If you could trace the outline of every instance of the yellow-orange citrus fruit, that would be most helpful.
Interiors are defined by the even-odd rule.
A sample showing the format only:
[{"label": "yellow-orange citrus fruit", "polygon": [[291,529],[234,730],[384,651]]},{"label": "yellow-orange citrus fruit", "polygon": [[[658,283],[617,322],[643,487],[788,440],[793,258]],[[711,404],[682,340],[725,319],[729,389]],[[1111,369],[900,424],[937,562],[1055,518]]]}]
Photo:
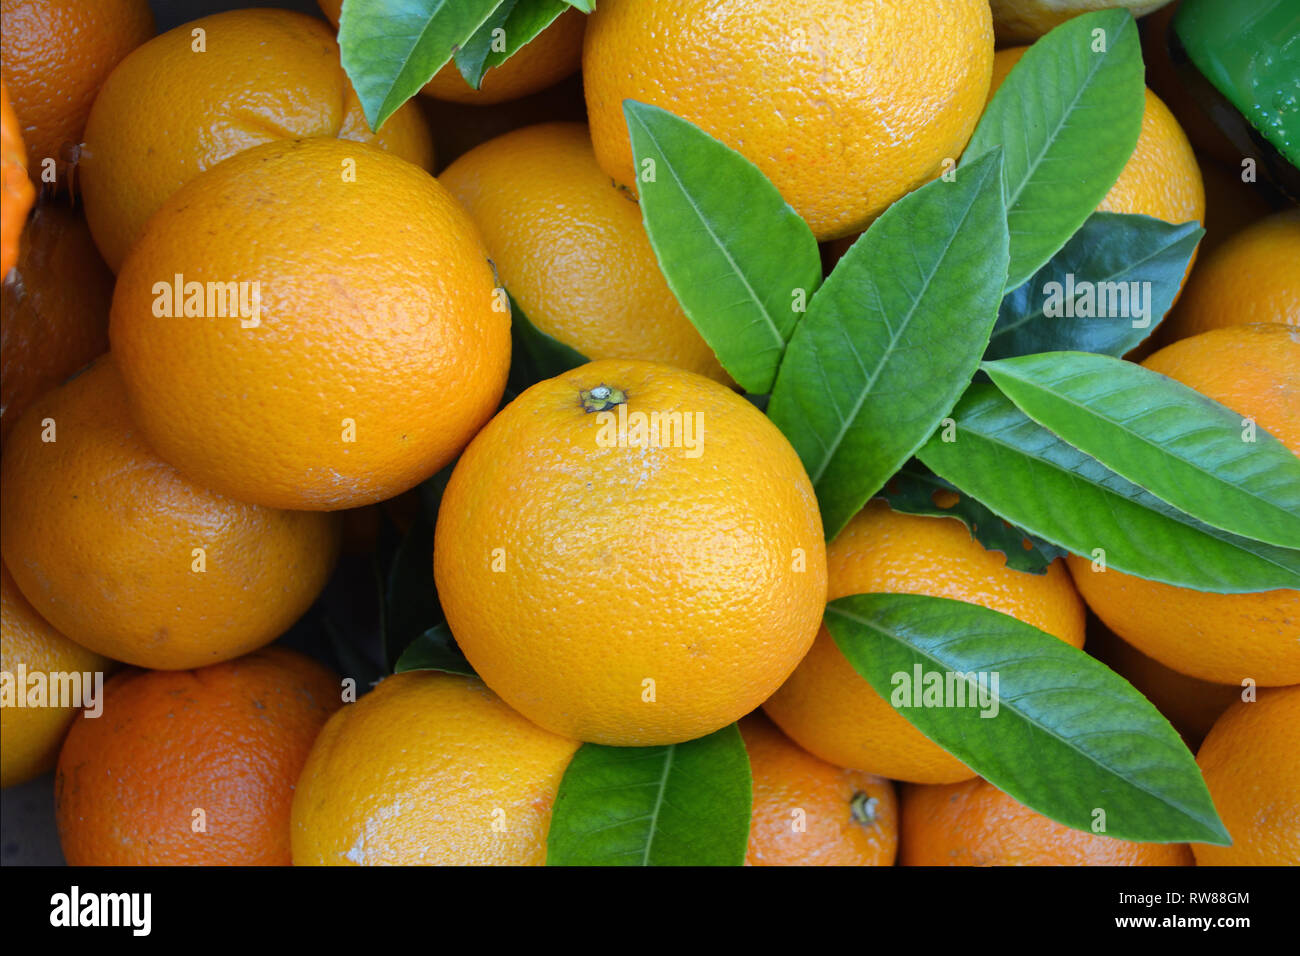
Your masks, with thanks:
[{"label": "yellow-orange citrus fruit", "polygon": [[562,776],[579,744],[541,729],[509,708],[477,679],[428,671],[413,671],[387,677],[375,690],[333,716],[316,741],[298,782],[292,809],[292,844],[294,865],[469,864],[543,865],[551,813]]},{"label": "yellow-orange citrus fruit", "polygon": [[530,323],[576,350],[589,359],[624,358],[658,361],[729,382],[713,352],[688,319],[665,281],[643,225],[638,204],[612,183],[597,164],[586,127],[576,123],[552,123],[517,130],[483,144],[457,160],[440,175],[440,182],[464,205],[478,225],[501,280]]},{"label": "yellow-orange citrus fruit", "polygon": [[[881,500],[873,500],[854,518],[827,548],[828,600],[855,594],[877,592],[923,594],[980,604],[1019,619],[1080,648],[1085,636],[1085,611],[1064,567],[1054,562],[1042,576],[1009,568],[1003,554],[985,549],[957,519],[897,513]],[[823,625],[808,655],[785,683],[764,703],[764,710],[796,743],[830,763],[896,779],[927,783],[946,783],[967,779],[975,773],[917,730],[851,666]]]},{"label": "yellow-orange citrus fruit", "polygon": [[[1191,145],[1172,113],[1151,90],[1147,88],[1141,130],[1135,149],[1115,182],[1098,207],[1098,211],[1147,215],[1173,223],[1205,220],[1206,198],[1201,172]],[[1017,47],[998,51],[995,56],[989,98],[994,94],[1028,47]]]},{"label": "yellow-orange citrus fruit", "polygon": [[682,116],[756,163],[821,241],[860,231],[896,199],[939,175],[945,160],[955,160],[965,147],[985,102],[992,60],[993,37],[988,4],[982,0],[880,0],[681,0],[670,5],[649,0],[604,0],[590,18],[584,43],[583,77],[596,155],[602,168],[618,183],[635,191],[635,165],[622,107],[626,99],[654,104]]},{"label": "yellow-orange citrus fruit", "polygon": [[38,206],[24,235],[16,269],[0,289],[0,438],[6,435],[21,413],[36,397],[108,350],[108,320],[113,288],[113,275],[100,258],[83,218],[61,203],[44,203]]},{"label": "yellow-orange citrus fruit", "polygon": [[266,644],[286,630],[311,604],[327,579],[338,550],[338,529],[332,515],[272,510],[224,498],[188,481],[149,449],[130,416],[120,378],[111,354],[35,402],[12,429],[0,467],[4,491],[0,504],[0,548],[13,577],[35,609],[68,638],[109,657],[148,668],[177,669],[218,662]]},{"label": "yellow-orange citrus fruit", "polygon": [[1171,0],[989,0],[998,43],[1025,42],[1034,40],[1075,16],[1107,8],[1127,8],[1136,17],[1141,17],[1167,4]]},{"label": "yellow-orange citrus fruit", "polygon": [[340,681],[327,668],[287,648],[270,647],[230,661],[190,671],[146,671],[130,669],[114,677],[105,687],[102,717],[83,716],[74,723],[60,754],[55,782],[56,820],[64,854],[70,865],[290,865],[290,810],[296,781],[319,730],[341,703]]},{"label": "yellow-orange citrus fruit", "polygon": [[1174,340],[1233,325],[1260,323],[1276,323],[1290,326],[1293,331],[1300,332],[1300,209],[1291,209],[1260,220],[1228,239],[1204,259],[1189,282],[1177,308],[1166,323],[1166,334]]},{"label": "yellow-orange citrus fruit", "polygon": [[[87,122],[80,172],[88,222],[107,263],[117,272],[133,244],[140,239],[149,216],[178,188],[223,160],[251,147],[278,140],[322,136],[372,144],[432,171],[434,158],[430,132],[416,104],[405,104],[372,134],[353,88],[341,65],[338,46],[328,28],[317,19],[285,10],[235,10],[195,20],[152,39],[128,56],[105,83]],[[197,48],[194,31],[202,31],[202,48]]]},{"label": "yellow-orange citrus fruit", "polygon": [[900,863],[911,866],[1006,866],[1010,865],[1191,866],[1194,861],[1188,844],[1139,843],[1070,828],[1028,808],[981,778],[948,785],[903,785],[901,799]]},{"label": "yellow-orange citrus fruit", "polygon": [[87,119],[101,86],[120,61],[154,34],[154,23],[148,0],[1,0],[0,11],[0,71],[21,124],[29,158],[29,172],[36,179],[45,160],[54,159],[60,181],[77,157]]},{"label": "yellow-orange citrus fruit", "polygon": [[[1300,683],[1300,590],[1289,589],[1243,594],[1224,594],[1196,591],[1147,580],[1110,569],[1095,572],[1091,560],[1071,555],[1068,559],[1075,582],[1090,608],[1121,638],[1173,670],[1209,681],[1235,685],[1248,678],[1263,686]],[[1184,339],[1154,353],[1141,364],[1168,376],[1245,416],[1300,454],[1300,342],[1286,325],[1236,325]]]},{"label": "yellow-orange citrus fruit", "polygon": [[1240,688],[1231,685],[1209,682],[1180,673],[1144,654],[1102,626],[1089,628],[1087,645],[1089,652],[1127,680],[1152,703],[1180,734],[1191,748],[1197,747],[1221,714],[1239,697]]},{"label": "yellow-orange citrus fruit", "polygon": [[787,439],[750,403],[715,381],[668,366],[628,360],[608,360],[585,365],[529,388],[490,422],[461,455],[442,498],[435,533],[434,566],[439,598],[459,645],[483,681],[524,716],[565,737],[622,747],[692,740],[733,722],[759,705],[794,668],[813,640],[826,595],[824,534],[811,484]]},{"label": "yellow-orange citrus fruit", "polygon": [[1197,760],[1218,813],[1232,839],[1232,846],[1192,845],[1199,865],[1269,865],[1300,866],[1300,686],[1261,689],[1255,701],[1238,700],[1220,717],[1198,751]]},{"label": "yellow-orange citrus fruit", "polygon": [[[580,65],[586,17],[575,8],[561,14],[546,28],[503,63],[488,70],[483,77],[478,91],[469,86],[453,60],[445,64],[422,89],[422,93],[435,99],[475,105],[489,105],[517,99],[548,87],[575,73]],[[343,0],[317,0],[322,12],[337,29]]]},{"label": "yellow-orange citrus fruit", "polygon": [[0,670],[4,673],[0,712],[0,788],[22,783],[53,768],[66,731],[79,711],[81,704],[94,695],[96,673],[100,679],[111,662],[67,639],[39,615],[21,593],[5,566],[0,565]]},{"label": "yellow-orange citrus fruit", "polygon": [[19,241],[35,192],[26,170],[27,157],[17,118],[10,104],[6,87],[0,81],[0,190],[3,200],[0,204],[0,281],[18,261]]},{"label": "yellow-orange citrus fruit", "polygon": [[[272,507],[338,510],[387,499],[411,488],[449,463],[499,405],[510,360],[510,319],[477,230],[460,205],[424,170],[369,145],[319,138],[275,141],[240,153],[187,183],[161,206],[118,276],[109,332],[138,423],[159,454],[191,478],[224,495]],[[236,283],[244,307],[236,312],[214,294]],[[202,284],[176,295],[174,276]]]},{"label": "yellow-orange citrus fruit", "polygon": [[761,713],[752,714],[739,722],[753,776],[753,806],[746,864],[756,865],[892,866],[897,850],[898,807],[892,782],[860,771],[845,770],[822,761],[795,745]]}]

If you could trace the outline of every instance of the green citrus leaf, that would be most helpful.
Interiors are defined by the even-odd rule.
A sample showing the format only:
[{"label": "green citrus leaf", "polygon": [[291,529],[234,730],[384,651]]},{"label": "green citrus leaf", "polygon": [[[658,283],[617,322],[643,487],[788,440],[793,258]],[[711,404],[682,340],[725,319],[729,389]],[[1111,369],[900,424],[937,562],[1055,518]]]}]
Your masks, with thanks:
[{"label": "green citrus leaf", "polygon": [[893,510],[908,514],[937,517],[950,517],[961,521],[986,549],[1003,553],[1008,566],[1016,570],[1037,574],[1045,573],[1053,560],[1066,554],[1064,550],[1030,535],[1022,529],[1010,525],[972,497],[958,493],[958,500],[950,506],[942,507],[935,502],[936,492],[959,492],[952,484],[938,477],[916,461],[907,464],[888,482],[877,497],[884,499]]},{"label": "green citrus leaf", "polygon": [[470,86],[479,90],[484,75],[488,70],[500,66],[535,38],[570,7],[564,0],[502,0],[501,5],[455,55],[458,68]]},{"label": "green citrus leaf", "polygon": [[1006,287],[1013,290],[1032,276],[1088,218],[1115,182],[1137,143],[1145,104],[1145,83],[1138,31],[1128,10],[1105,10],[1073,17],[1038,40],[1012,69],[986,109],[962,157],[965,165],[1000,145],[1004,152],[1003,169],[1010,235],[1010,259]]},{"label": "green citrus leaf", "polygon": [[927,438],[969,382],[988,341],[1002,293],[1007,244],[999,171],[999,151],[961,168],[954,181],[937,180],[896,201],[852,246],[814,297],[788,346],[767,412],[799,454],[813,482],[820,505],[827,538],[831,540]]},{"label": "green citrus leaf", "polygon": [[1092,214],[1078,231],[1031,279],[1005,295],[985,358],[995,359],[1041,352],[1075,350],[1122,356],[1151,334],[1160,323],[1178,293],[1189,262],[1204,230],[1194,223],[1174,225],[1148,216],[1100,212]]},{"label": "green citrus leaf", "polygon": [[822,271],[819,248],[810,230],[753,163],[685,120],[654,106],[627,100],[624,111],[639,172],[638,187],[645,226],[665,278],[686,313],[729,374],[748,392],[765,393],[771,389],[783,352],[800,317],[802,306],[821,284]]},{"label": "green citrus leaf", "polygon": [[1073,553],[1105,561],[1104,566],[1172,585],[1227,594],[1300,587],[1300,552],[1239,537],[1201,523],[1120,476],[1032,420],[991,384],[974,384],[967,391],[952,413],[953,427],[940,430],[918,452],[918,457],[932,470],[1010,522]]},{"label": "green citrus leaf", "polygon": [[433,524],[421,514],[413,523],[398,546],[386,578],[383,607],[384,644],[391,664],[394,656],[410,645],[422,632],[443,622],[444,617],[437,597],[432,568]]},{"label": "green citrus leaf", "polygon": [[423,632],[412,641],[401,654],[394,667],[394,673],[418,670],[433,670],[474,677],[475,673],[459,648],[445,622]]},{"label": "green citrus leaf", "polygon": [[1052,352],[987,362],[982,366],[1002,391],[1031,418],[1130,481],[1199,520],[1228,532],[1286,548],[1300,548],[1300,459],[1274,437],[1253,426],[1247,427],[1241,415],[1171,378],[1121,359],[1081,352]]},{"label": "green citrus leaf", "polygon": [[565,0],[566,4],[579,10],[584,13],[589,14],[593,13],[595,9],[595,0]]},{"label": "green citrus leaf", "polygon": [[1080,650],[1015,618],[975,604],[922,595],[868,594],[840,598],[828,604],[825,623],[840,650],[864,679],[915,727],[988,781],[1031,808],[1069,827],[1134,841],[1230,843],[1194,759],[1167,720],[1129,683]]},{"label": "green citrus leaf", "polygon": [[430,79],[494,12],[502,0],[346,0],[341,11],[338,39],[341,49],[341,62],[356,91],[372,131],[377,129]]},{"label": "green citrus leaf", "polygon": [[748,841],[752,801],[752,781],[747,754],[738,728],[733,724],[705,737],[676,745],[648,747],[613,747],[590,744],[581,746],[567,768],[556,798],[548,836],[548,865],[742,865]]},{"label": "green citrus leaf", "polygon": [[455,50],[453,58],[458,70],[469,86],[475,90],[479,89],[494,42],[499,44],[506,36],[505,28],[518,0],[499,0],[499,4],[493,12],[466,41]]}]

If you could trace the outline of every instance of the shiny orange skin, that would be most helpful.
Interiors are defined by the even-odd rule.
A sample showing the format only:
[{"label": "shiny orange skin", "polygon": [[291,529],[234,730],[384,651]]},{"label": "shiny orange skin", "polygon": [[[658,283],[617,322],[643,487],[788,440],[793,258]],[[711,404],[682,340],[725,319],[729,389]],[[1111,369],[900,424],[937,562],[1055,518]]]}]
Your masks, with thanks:
[{"label": "shiny orange skin", "polygon": [[[574,8],[563,13],[545,29],[502,64],[487,71],[477,91],[468,85],[453,60],[445,64],[420,91],[434,99],[474,105],[490,105],[518,99],[546,88],[575,73],[580,67],[583,35],[587,17]],[[342,0],[317,0],[321,11],[337,30]]]},{"label": "shiny orange skin", "polygon": [[55,782],[56,820],[65,857],[72,866],[175,865],[219,865],[266,866],[291,864],[289,813],[297,779],[319,730],[342,702],[339,678],[314,660],[282,647],[270,647],[221,664],[185,671],[125,671],[106,683],[102,717],[76,719],[60,753]]},{"label": "shiny orange skin", "polygon": [[[114,659],[156,669],[182,669],[225,660],[267,644],[281,634],[308,608],[326,582],[338,551],[338,526],[331,515],[266,509],[224,498],[188,481],[148,448],[133,421],[112,355],[37,400],[13,428],[0,467],[0,549],[13,577],[35,609],[57,629],[81,645]],[[42,441],[52,428],[57,441]]]},{"label": "shiny orange skin", "polygon": [[[872,500],[828,546],[828,600],[870,592],[923,594],[979,604],[1016,617],[1078,648],[1084,644],[1085,610],[1063,566],[1054,562],[1042,576],[1007,568],[1003,554],[985,549],[957,519],[908,515],[893,511],[884,501]],[[900,780],[927,783],[949,783],[971,778],[975,773],[922,734],[864,679],[841,653],[824,625],[810,651],[787,681],[764,703],[764,711],[801,747],[834,764]]]},{"label": "shiny orange skin", "polygon": [[1176,310],[1166,323],[1168,336],[1174,341],[1214,329],[1241,324],[1272,323],[1287,325],[1294,331],[1300,331],[1300,209],[1290,209],[1257,221],[1231,237],[1204,259],[1190,281]]},{"label": "shiny orange skin", "polygon": [[108,350],[108,320],[113,288],[113,276],[99,255],[83,218],[64,204],[52,202],[38,206],[25,233],[16,269],[0,290],[0,438],[5,437],[23,411],[35,398]]},{"label": "shiny orange skin", "polygon": [[1165,716],[1193,750],[1199,745],[1221,714],[1240,697],[1241,688],[1231,685],[1214,683],[1182,674],[1144,654],[1099,624],[1088,631],[1088,651],[1127,680]]},{"label": "shiny orange skin", "polygon": [[[80,174],[88,221],[106,261],[116,273],[150,217],[174,191],[217,163],[251,147],[278,140],[322,136],[372,144],[431,171],[434,163],[433,145],[426,122],[413,102],[398,109],[376,134],[370,131],[358,98],[341,65],[339,48],[329,29],[317,19],[287,10],[233,10],[186,23],[149,41],[126,58],[105,83],[87,122]],[[192,30],[203,30],[205,52],[194,52]]]},{"label": "shiny orange skin", "polygon": [[[34,693],[30,675],[44,675],[43,697],[26,699],[41,706],[16,706],[8,699],[0,709],[0,788],[25,782],[53,768],[66,732],[80,708],[71,704],[55,706],[49,690],[52,675],[102,673],[112,664],[106,659],[70,641],[39,616],[19,590],[5,566],[0,565],[0,667],[18,695]],[[26,688],[17,681],[20,666],[29,677]]]},{"label": "shiny orange skin", "polygon": [[292,844],[294,865],[544,865],[551,811],[564,772],[579,743],[546,732],[510,709],[477,679],[429,671],[412,671],[387,677],[370,693],[339,711],[321,732],[300,777],[292,808]]},{"label": "shiny orange skin", "polygon": [[442,173],[439,181],[463,204],[478,225],[501,280],[532,325],[591,359],[626,358],[662,362],[730,383],[714,353],[687,318],[664,278],[642,222],[639,206],[609,180],[597,164],[586,127],[577,123],[553,123],[527,127],[489,141],[461,157]]},{"label": "shiny orange skin", "polygon": [[789,740],[759,711],[743,719],[739,724],[749,759],[753,780],[753,806],[746,864],[764,866],[892,866],[897,850],[898,807],[893,783],[880,777],[836,767],[812,756]]},{"label": "shiny orange skin", "polygon": [[1196,758],[1217,810],[1234,843],[1227,847],[1195,843],[1192,847],[1199,865],[1245,866],[1250,865],[1300,866],[1300,685],[1281,688],[1261,688],[1255,701],[1237,701],[1220,717],[1199,750]]},{"label": "shiny orange skin", "polygon": [[[1247,678],[1266,686],[1300,683],[1300,591],[1288,589],[1242,594],[1199,592],[1139,578],[1111,569],[1096,573],[1088,559],[1070,555],[1068,560],[1075,582],[1091,609],[1121,638],[1173,670],[1211,682],[1238,685]],[[1183,339],[1151,355],[1141,364],[1176,380],[1254,420],[1293,451],[1300,454],[1300,343],[1294,330],[1282,325],[1238,325]]]},{"label": "shiny orange skin", "polygon": [[[1135,149],[1115,182],[1098,207],[1098,211],[1147,215],[1172,223],[1205,222],[1206,198],[1199,165],[1190,143],[1174,116],[1156,94],[1147,88],[1141,130]],[[1028,47],[1015,47],[997,51],[989,94],[990,99]]]},{"label": "shiny orange skin", "polygon": [[[442,500],[435,532],[434,568],[439,598],[460,647],[484,682],[524,716],[562,736],[617,746],[668,744],[697,738],[731,723],[758,706],[787,677],[811,644],[826,600],[823,531],[811,484],[793,448],[769,420],[743,398],[716,382],[669,366],[623,359],[588,364],[532,386],[492,420],[459,459]],[[688,415],[702,441],[692,449],[664,430],[657,443],[637,438],[632,423],[678,412]],[[584,409],[584,396],[603,385],[623,391],[629,429],[623,441],[616,433],[619,410]]]},{"label": "shiny orange skin", "polygon": [[3,198],[0,208],[0,280],[4,279],[17,261],[19,254],[19,238],[26,222],[27,214],[33,204],[35,191],[26,171],[27,156],[17,118],[9,101],[7,89],[0,81],[0,188]]},{"label": "shiny orange skin", "polygon": [[0,75],[7,85],[15,112],[21,121],[29,158],[28,171],[32,178],[44,182],[44,161],[54,159],[59,183],[77,161],[86,121],[100,88],[121,60],[154,34],[154,19],[147,0],[3,0],[0,4]]},{"label": "shiny orange skin", "polygon": [[1138,843],[1073,829],[1035,812],[981,778],[948,785],[903,785],[901,795],[900,864],[910,866],[1193,866],[1193,853],[1187,844]]},{"label": "shiny orange skin", "polygon": [[[379,502],[413,487],[449,463],[495,411],[505,385],[510,359],[510,320],[478,232],[460,205],[425,171],[375,147],[328,138],[276,141],[242,152],[187,183],[163,204],[119,274],[109,332],[138,423],[160,455],[194,480],[222,494],[269,507],[332,510]],[[188,281],[259,282],[261,291],[260,324],[250,329],[239,318],[157,317],[155,283],[180,273]]]},{"label": "shiny orange skin", "polygon": [[940,175],[944,161],[960,157],[983,107],[994,52],[991,17],[985,0],[881,0],[865,5],[857,0],[688,0],[668,4],[647,0],[604,0],[590,17],[584,44],[583,76],[594,145],[599,165],[618,183],[636,191],[636,171],[622,106],[627,99],[654,104],[680,115],[746,156],[762,170],[821,241],[859,232],[896,199]]}]

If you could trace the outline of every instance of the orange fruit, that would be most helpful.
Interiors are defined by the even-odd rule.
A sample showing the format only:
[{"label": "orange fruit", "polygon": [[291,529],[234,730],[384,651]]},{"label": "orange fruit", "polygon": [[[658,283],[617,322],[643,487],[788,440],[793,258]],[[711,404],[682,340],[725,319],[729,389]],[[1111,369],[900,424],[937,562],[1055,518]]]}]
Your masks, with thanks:
[{"label": "orange fruit", "polygon": [[[586,17],[575,8],[561,14],[546,28],[503,63],[488,70],[483,77],[478,91],[469,86],[453,60],[445,64],[420,91],[435,99],[477,105],[489,105],[517,99],[549,87],[579,70]],[[318,0],[320,9],[337,30],[343,0]]]},{"label": "orange fruit", "polygon": [[[1264,686],[1300,683],[1300,590],[1286,589],[1244,594],[1221,594],[1191,590],[1144,579],[1110,569],[1095,572],[1089,559],[1070,555],[1068,561],[1077,587],[1093,611],[1120,637],[1148,656],[1183,674],[1213,682],[1238,685],[1247,677]],[[1240,325],[1211,331],[1182,340],[1154,353],[1141,364],[1170,377],[1253,420],[1294,452],[1300,453],[1300,344],[1289,327],[1278,325]]]},{"label": "orange fruit", "polygon": [[1234,325],[1260,323],[1276,323],[1290,326],[1294,332],[1300,328],[1300,209],[1292,209],[1265,218],[1248,226],[1227,240],[1204,259],[1188,284],[1180,303],[1166,324],[1166,334],[1171,341]]},{"label": "orange fruit", "polygon": [[[1196,157],[1186,136],[1171,112],[1151,90],[1147,88],[1141,130],[1136,147],[1114,184],[1098,207],[1098,211],[1147,215],[1172,223],[1205,222],[1206,201],[1203,181]],[[1017,47],[998,51],[994,58],[993,75],[989,93],[990,99],[1028,47]]]},{"label": "orange fruit", "polygon": [[0,81],[0,187],[3,197],[0,219],[0,281],[17,262],[19,251],[19,239],[34,199],[34,190],[26,170],[27,156],[17,118],[11,106],[6,87]]},{"label": "orange fruit", "polygon": [[6,435],[25,408],[39,395],[108,350],[108,321],[114,278],[99,255],[83,218],[59,202],[38,205],[25,235],[15,273],[0,288],[0,438]]},{"label": "orange fruit", "polygon": [[63,738],[84,701],[95,694],[94,674],[102,675],[111,662],[67,639],[36,613],[17,587],[6,567],[0,564],[0,669],[4,674],[4,701],[0,711],[0,788],[22,783],[53,769]]},{"label": "orange fruit", "polygon": [[[477,230],[459,204],[426,171],[372,146],[326,138],[275,141],[240,153],[187,183],[162,205],[119,274],[109,332],[137,421],[158,453],[192,479],[222,494],[271,507],[339,510],[388,499],[414,486],[449,463],[499,405],[510,359],[510,321]],[[174,301],[165,278],[180,275],[187,282],[242,283],[248,321],[197,302],[205,316],[158,316],[158,296]]]},{"label": "orange fruit", "polygon": [[112,356],[106,356],[80,375],[38,399],[13,428],[0,467],[0,549],[14,579],[37,611],[64,635],[101,654],[147,668],[180,669],[225,660],[270,642],[283,632],[310,606],[328,577],[338,550],[338,528],[331,516],[317,513],[276,511],[223,498],[188,481],[150,451],[130,417],[124,391]]},{"label": "orange fruit", "polygon": [[756,708],[793,669],[812,641],[826,596],[822,524],[810,482],[793,448],[769,420],[734,391],[696,374],[648,362],[609,360],[585,365],[532,386],[502,411],[479,433],[456,464],[442,500],[435,531],[434,568],[439,598],[460,647],[484,682],[524,716],[562,736],[617,746],[669,744],[704,736]]},{"label": "orange fruit", "polygon": [[394,864],[475,865],[540,865],[546,861],[548,828],[559,783],[579,743],[547,732],[521,717],[476,679],[429,671],[413,671],[387,677],[370,693],[339,711],[322,730],[300,776],[292,807],[292,858],[296,865]]},{"label": "orange fruit", "polygon": [[809,754],[791,742],[759,711],[739,722],[753,775],[753,807],[746,863],[752,865],[892,866],[897,850],[898,809],[892,782],[863,772],[840,769]]},{"label": "orange fruit", "polygon": [[1160,711],[1193,749],[1198,746],[1223,711],[1240,697],[1240,688],[1230,685],[1214,683],[1185,675],[1166,666],[1139,651],[1101,625],[1088,630],[1088,651],[1127,680]]},{"label": "orange fruit", "polygon": [[477,147],[450,165],[439,180],[466,208],[479,227],[501,280],[532,325],[591,359],[640,359],[665,363],[729,382],[716,356],[685,315],[663,277],[642,222],[639,207],[602,172],[596,161],[586,127],[577,123],[551,123],[514,131]]},{"label": "orange fruit", "polygon": [[[317,19],[285,10],[235,10],[195,20],[152,39],[128,56],[105,83],[87,122],[80,176],[88,220],[105,259],[116,273],[150,217],[175,190],[224,159],[255,146],[279,140],[322,136],[372,144],[432,171],[434,158],[429,130],[415,103],[402,106],[376,134],[370,131],[357,96],[341,65],[338,46],[328,28]],[[196,50],[195,30],[203,32],[203,47]]]},{"label": "orange fruit", "polygon": [[[1008,568],[1003,554],[985,549],[958,519],[909,515],[893,511],[883,500],[873,500],[848,524],[827,549],[828,600],[855,594],[876,592],[923,594],[979,604],[1016,617],[1078,648],[1084,644],[1085,612],[1064,568],[1055,561],[1042,576]],[[800,746],[830,763],[896,779],[927,783],[950,783],[974,776],[974,772],[923,735],[874,690],[841,653],[824,625],[805,659],[764,705],[765,712]]]},{"label": "orange fruit", "polygon": [[1198,865],[1300,865],[1300,686],[1261,689],[1257,701],[1238,700],[1217,721],[1198,752],[1197,761],[1218,812],[1233,841],[1231,847],[1192,844]]},{"label": "orange fruit", "polygon": [[1119,866],[1193,866],[1193,854],[1188,845],[1132,842],[1070,828],[1032,810],[981,778],[947,785],[903,785],[901,797],[900,863],[910,866],[1029,866],[1080,865]]},{"label": "orange fruit", "polygon": [[1170,0],[990,0],[995,30],[999,43],[1032,41],[1075,16],[1103,9],[1122,7],[1130,10],[1135,17],[1141,17],[1167,4]]},{"label": "orange fruit", "polygon": [[124,671],[106,684],[102,717],[76,719],[60,753],[55,782],[56,823],[65,857],[70,865],[290,865],[289,815],[296,781],[318,732],[342,701],[338,678],[322,665],[286,648],[270,647],[230,661],[190,671]]},{"label": "orange fruit", "polygon": [[821,241],[860,231],[896,199],[940,175],[945,160],[955,160],[965,147],[983,107],[992,61],[994,39],[986,0],[948,0],[918,4],[912,0],[881,0],[865,5],[855,0],[690,0],[669,4],[646,0],[604,0],[590,18],[584,44],[583,75],[595,152],[602,169],[619,184],[636,190],[636,171],[622,106],[629,99],[655,104],[687,119],[756,163]]},{"label": "orange fruit", "polygon": [[154,34],[154,20],[147,0],[1,0],[0,5],[0,71],[22,125],[32,177],[48,181],[43,171],[46,160],[54,160],[60,180],[77,160],[88,115],[101,86],[126,55]]}]

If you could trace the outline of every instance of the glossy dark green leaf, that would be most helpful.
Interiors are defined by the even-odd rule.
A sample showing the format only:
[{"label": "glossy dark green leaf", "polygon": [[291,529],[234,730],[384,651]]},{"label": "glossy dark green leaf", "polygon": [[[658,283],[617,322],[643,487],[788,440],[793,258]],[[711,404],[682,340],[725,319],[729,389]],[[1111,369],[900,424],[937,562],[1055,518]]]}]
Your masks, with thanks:
[{"label": "glossy dark green leaf", "polygon": [[1288,548],[1300,548],[1300,458],[1262,429],[1245,427],[1242,416],[1171,378],[1121,359],[1081,352],[1052,352],[985,363],[983,367],[1000,389],[1031,418],[1115,472],[1200,521],[1241,536]]},{"label": "glossy dark green leaf", "polygon": [[384,644],[390,662],[424,631],[441,623],[444,619],[437,596],[432,567],[433,539],[432,523],[421,514],[402,538],[387,574],[384,597]]},{"label": "glossy dark green leaf", "polygon": [[991,384],[971,385],[952,413],[956,427],[936,433],[917,455],[931,469],[1011,523],[1072,552],[1095,560],[1100,550],[1106,567],[1173,585],[1227,594],[1300,586],[1300,552],[1236,536],[1197,521],[1125,479],[1032,420]]},{"label": "glossy dark green leaf", "polygon": [[914,726],[985,779],[1024,804],[1065,825],[1092,833],[1099,822],[1108,836],[1135,841],[1230,843],[1193,757],[1169,722],[1132,686],[1095,659],[1029,624],[979,605],[924,595],[863,593],[830,602],[824,620],[837,646],[858,672]]},{"label": "glossy dark green leaf", "polygon": [[394,673],[416,670],[435,670],[450,673],[474,676],[475,672],[458,647],[448,626],[442,623],[423,632],[414,639],[401,654],[394,667]]},{"label": "glossy dark green leaf", "polygon": [[1137,29],[1127,9],[1097,11],[1072,18],[1039,39],[1014,66],[987,107],[963,155],[963,164],[972,162],[999,145],[1004,151],[1003,169],[1010,236],[1010,259],[1006,288],[1015,289],[1032,276],[1089,217],[1113,185],[1137,143],[1145,104],[1145,78]]},{"label": "glossy dark green leaf", "polygon": [[752,803],[752,781],[747,754],[738,728],[733,724],[705,737],[670,746],[624,748],[585,744],[577,751],[563,777],[554,806],[548,837],[548,865],[742,865],[747,847]]},{"label": "glossy dark green leaf", "polygon": [[1179,291],[1188,263],[1204,231],[1195,223],[1175,225],[1147,216],[1100,212],[1092,214],[1079,230],[1032,278],[1004,296],[985,358],[993,359],[1050,351],[1083,351],[1122,356],[1155,331]]},{"label": "glossy dark green leaf", "polygon": [[813,299],[785,354],[767,413],[795,447],[814,484],[829,541],[923,443],[971,379],[986,346],[1002,293],[1007,240],[996,149],[979,161],[962,167],[953,181],[936,180],[897,201],[853,244]]},{"label": "glossy dark green leaf", "polygon": [[[1044,574],[1054,558],[1063,557],[1067,552],[1020,529],[1010,525],[969,495],[963,495],[950,483],[939,477],[917,462],[913,461],[907,464],[887,483],[878,496],[886,501],[893,510],[908,514],[938,517],[950,517],[962,521],[975,539],[986,548],[1004,554],[1008,567],[1029,573]],[[946,501],[955,495],[958,500],[944,507],[936,503],[936,496],[943,496]]]},{"label": "glossy dark green leaf", "polygon": [[519,0],[499,0],[499,5],[468,39],[455,50],[453,58],[459,72],[471,88],[479,90],[483,75],[487,68],[487,59],[493,52],[493,44],[500,44],[505,35],[505,26]]},{"label": "glossy dark green leaf", "polygon": [[467,42],[498,6],[502,0],[347,0],[342,9],[338,35],[342,64],[357,93],[371,129],[379,129],[388,117],[430,80],[435,73],[452,58],[454,51]]},{"label": "glossy dark green leaf", "polygon": [[535,38],[570,7],[564,0],[503,0],[502,4],[456,55],[457,65],[470,87],[478,89],[486,72],[504,63]]},{"label": "glossy dark green leaf", "polygon": [[785,348],[807,302],[822,281],[819,247],[810,230],[753,163],[685,120],[655,106],[627,100],[624,111],[639,172],[638,187],[645,226],[665,278],[684,311],[734,379],[748,392],[764,393],[770,390]]}]

